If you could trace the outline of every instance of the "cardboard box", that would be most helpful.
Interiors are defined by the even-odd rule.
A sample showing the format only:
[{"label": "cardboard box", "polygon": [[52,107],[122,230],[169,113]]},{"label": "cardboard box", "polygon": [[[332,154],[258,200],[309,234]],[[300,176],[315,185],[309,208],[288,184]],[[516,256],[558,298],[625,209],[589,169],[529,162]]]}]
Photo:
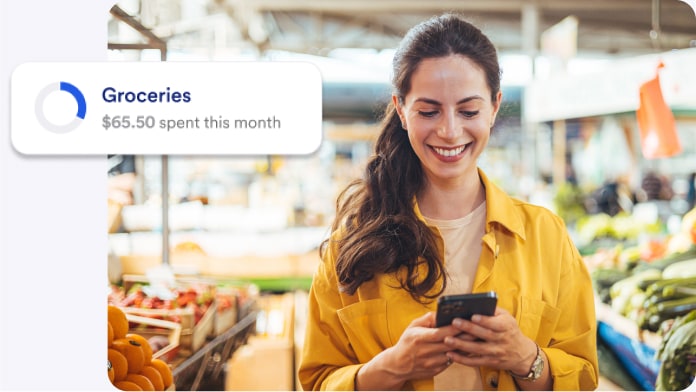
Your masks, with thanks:
[{"label": "cardboard box", "polygon": [[279,295],[265,295],[258,298],[256,302],[258,311],[256,327],[256,332],[257,336],[272,339],[284,339],[292,344],[294,340],[294,294],[291,292]]},{"label": "cardboard box", "polygon": [[251,337],[246,345],[239,347],[227,364],[227,371],[225,389],[229,391],[245,391],[260,390],[269,391],[274,390],[281,391],[289,391],[294,390],[294,355],[292,342],[282,338],[267,338]]},{"label": "cardboard box", "polygon": [[237,349],[227,365],[226,390],[237,391],[266,390],[277,390],[290,391],[295,389],[294,312],[295,296],[293,292],[280,295],[266,295],[257,299],[258,314],[256,328],[257,335],[251,337],[247,344]]},{"label": "cardboard box", "polygon": [[295,388],[296,391],[303,391],[298,376],[298,372],[302,357],[302,353],[304,346],[308,313],[308,303],[309,297],[307,291],[298,290],[294,294],[294,345],[295,361],[294,366]]}]

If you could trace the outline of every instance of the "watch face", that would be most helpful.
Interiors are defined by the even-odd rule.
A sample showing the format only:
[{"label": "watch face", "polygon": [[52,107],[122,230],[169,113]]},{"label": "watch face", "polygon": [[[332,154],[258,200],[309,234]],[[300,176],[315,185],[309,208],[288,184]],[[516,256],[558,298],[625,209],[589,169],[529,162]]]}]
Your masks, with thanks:
[{"label": "watch face", "polygon": [[544,364],[543,358],[541,354],[540,352],[534,362],[530,376],[530,377],[534,379],[538,379],[541,375],[543,370]]},{"label": "watch face", "polygon": [[543,372],[544,366],[544,361],[543,356],[539,348],[537,346],[537,355],[530,369],[529,373],[524,376],[516,375],[511,372],[512,376],[523,381],[534,381],[540,378]]}]

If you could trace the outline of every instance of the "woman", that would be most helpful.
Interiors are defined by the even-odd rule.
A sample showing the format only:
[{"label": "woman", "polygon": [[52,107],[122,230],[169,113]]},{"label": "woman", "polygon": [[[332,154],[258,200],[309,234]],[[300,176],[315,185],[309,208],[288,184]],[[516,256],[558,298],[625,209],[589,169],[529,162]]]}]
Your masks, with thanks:
[{"label": "woman", "polygon": [[[477,168],[477,160],[487,144],[501,102],[500,73],[495,47],[476,27],[449,13],[419,24],[408,32],[393,59],[394,96],[363,179],[355,181],[340,195],[331,237],[321,245],[322,262],[312,282],[306,339],[298,376],[304,389],[354,390],[511,389],[594,389],[597,385],[596,325],[590,277],[561,220],[547,210],[509,198]],[[474,316],[471,320],[455,319],[451,325],[435,328],[436,299],[443,294],[490,291],[497,291],[498,305],[493,316]]]}]

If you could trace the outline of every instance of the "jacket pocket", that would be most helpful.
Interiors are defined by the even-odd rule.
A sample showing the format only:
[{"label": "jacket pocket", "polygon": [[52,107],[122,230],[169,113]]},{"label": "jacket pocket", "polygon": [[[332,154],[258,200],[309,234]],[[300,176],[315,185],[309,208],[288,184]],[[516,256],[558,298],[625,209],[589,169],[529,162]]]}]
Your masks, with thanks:
[{"label": "jacket pocket", "polygon": [[338,316],[351,345],[361,363],[369,360],[383,350],[391,345],[389,339],[386,312],[386,300],[381,298],[362,301],[349,305],[337,311]]},{"label": "jacket pocket", "polygon": [[550,343],[560,315],[560,310],[551,306],[544,301],[523,296],[520,297],[520,321],[519,325],[523,334],[535,340],[541,347],[547,347]]}]

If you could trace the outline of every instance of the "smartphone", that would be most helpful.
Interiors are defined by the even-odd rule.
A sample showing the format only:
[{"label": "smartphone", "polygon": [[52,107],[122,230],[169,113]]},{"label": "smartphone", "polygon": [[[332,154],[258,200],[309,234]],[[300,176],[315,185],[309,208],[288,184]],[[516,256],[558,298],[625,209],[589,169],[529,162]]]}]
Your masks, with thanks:
[{"label": "smartphone", "polygon": [[493,291],[488,292],[456,295],[446,295],[439,298],[438,303],[436,317],[436,326],[439,327],[451,324],[452,320],[456,318],[470,319],[474,314],[478,314],[490,316],[494,314],[497,302],[497,294]]}]

